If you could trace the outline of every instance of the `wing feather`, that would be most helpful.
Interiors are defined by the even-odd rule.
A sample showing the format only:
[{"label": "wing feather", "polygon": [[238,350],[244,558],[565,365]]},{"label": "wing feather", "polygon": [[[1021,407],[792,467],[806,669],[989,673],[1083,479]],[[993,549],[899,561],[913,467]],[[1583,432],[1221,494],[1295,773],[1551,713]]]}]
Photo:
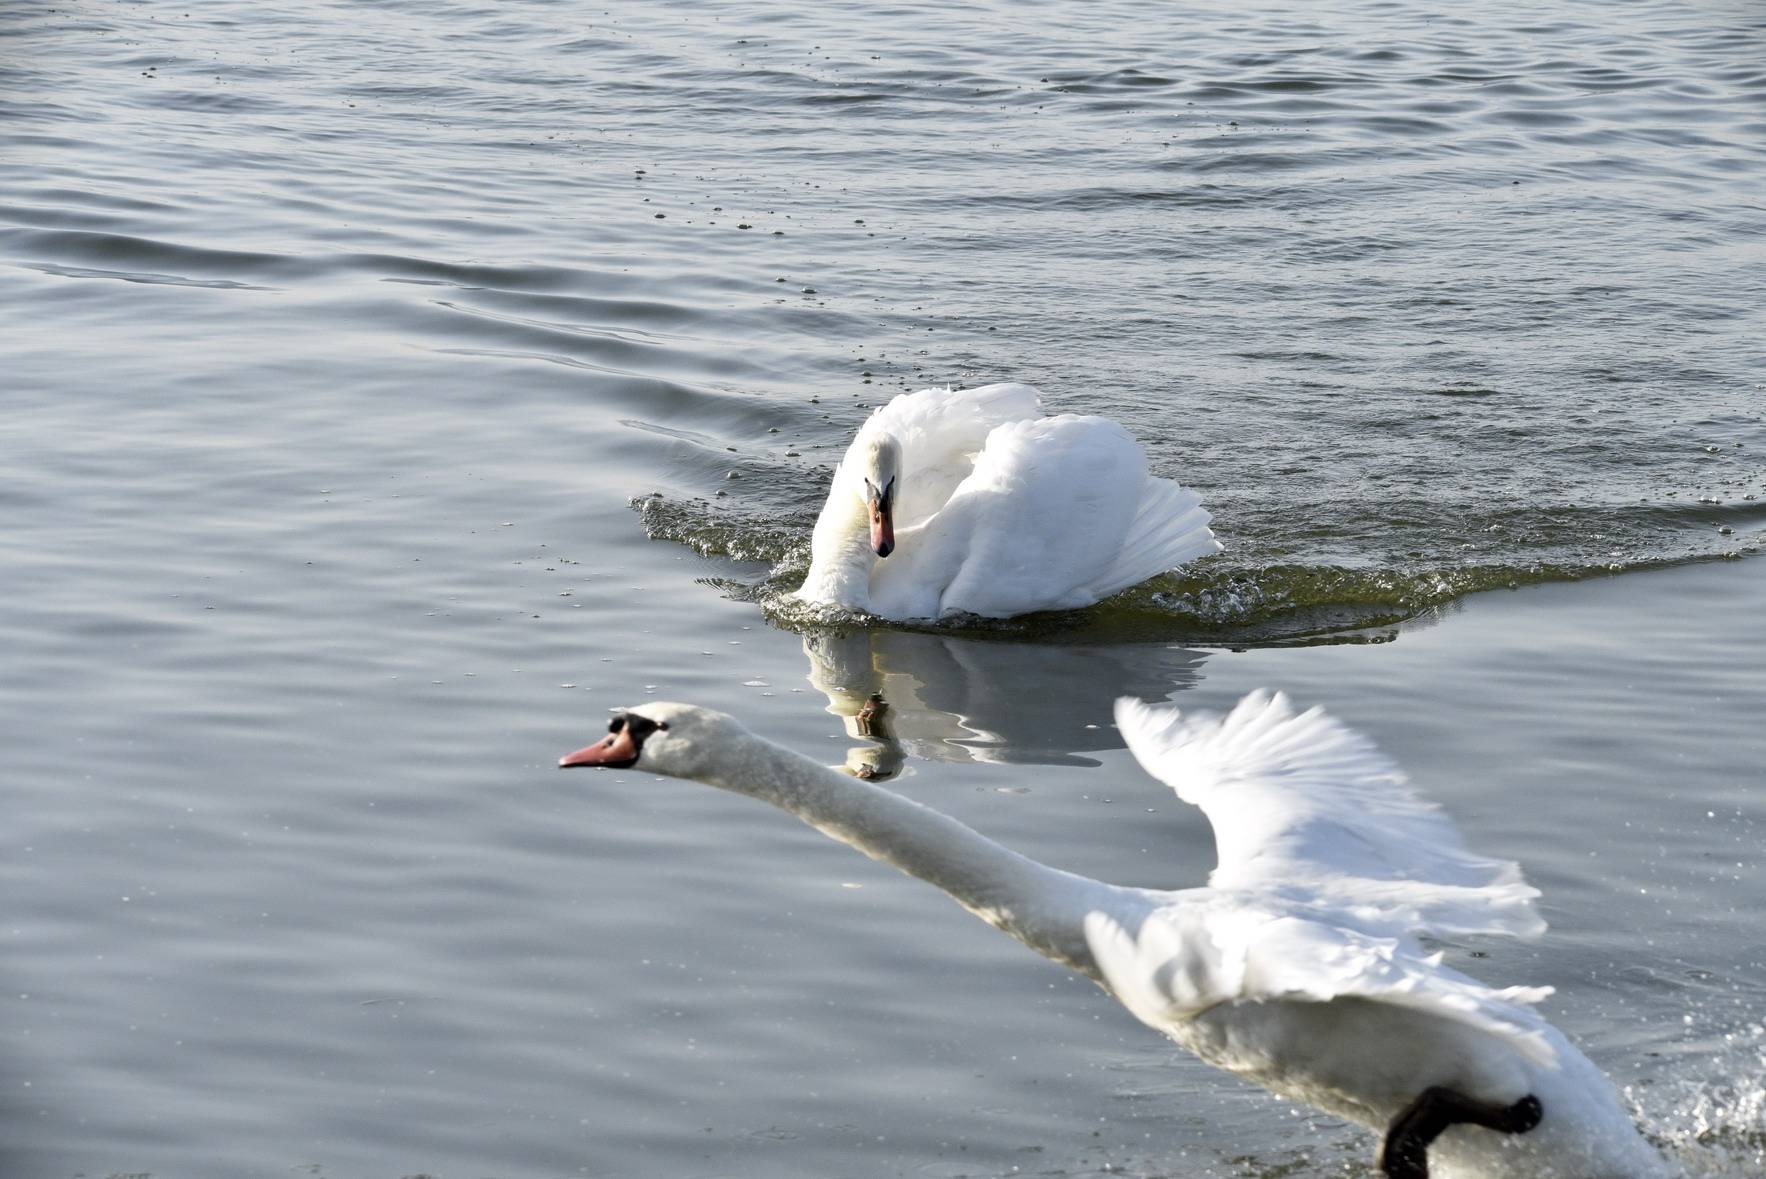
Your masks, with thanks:
[{"label": "wing feather", "polygon": [[895,397],[869,417],[848,452],[855,453],[870,431],[881,430],[901,443],[903,464],[895,521],[898,532],[924,522],[941,508],[971,471],[992,430],[999,425],[1037,417],[1039,395],[1033,387],[1019,383],[1002,383],[964,390],[928,389]]},{"label": "wing feather", "polygon": [[1525,882],[1517,864],[1472,854],[1447,815],[1412,792],[1403,773],[1371,741],[1316,708],[1297,713],[1284,694],[1259,691],[1249,694],[1225,717],[1150,705],[1127,697],[1118,701],[1115,716],[1128,746],[1144,768],[1206,814],[1215,832],[1219,863],[1209,881],[1214,889],[1306,891],[1337,906],[1370,931],[1425,930],[1445,934],[1539,935],[1545,928],[1532,903],[1539,893]]},{"label": "wing feather", "polygon": [[1426,955],[1409,936],[1375,937],[1303,917],[1230,905],[1179,904],[1152,911],[1132,933],[1112,915],[1095,911],[1087,916],[1084,935],[1112,993],[1141,1021],[1168,1033],[1220,1003],[1284,1001],[1320,1003],[1349,996],[1409,1008],[1499,1036],[1531,1059],[1547,1065],[1556,1057],[1548,1025],[1530,1006],[1552,994],[1551,987],[1490,987],[1441,965],[1438,955]]},{"label": "wing feather", "polygon": [[1098,599],[1085,587],[1120,554],[1146,477],[1146,460],[1140,445],[1118,423],[1096,416],[1061,415],[1005,424],[990,432],[970,474],[952,494],[926,542],[955,550],[960,561],[940,599],[941,610],[1007,617],[1036,610],[1081,608]]},{"label": "wing feather", "polygon": [[1322,1002],[1351,996],[1406,1007],[1498,1036],[1542,1065],[1556,1058],[1554,1034],[1530,1006],[1550,994],[1550,988],[1492,988],[1445,966],[1417,942],[1414,932],[1535,935],[1544,929],[1517,864],[1474,855],[1445,815],[1411,791],[1402,772],[1367,739],[1317,709],[1297,713],[1284,695],[1258,691],[1221,716],[1119,699],[1115,716],[1130,749],[1145,768],[1203,810],[1214,828],[1220,860],[1207,889],[1166,894],[1142,912],[1089,914],[1086,939],[1110,988],[1143,1021],[1182,1038],[1184,1023],[1217,1004],[1274,1001]]}]

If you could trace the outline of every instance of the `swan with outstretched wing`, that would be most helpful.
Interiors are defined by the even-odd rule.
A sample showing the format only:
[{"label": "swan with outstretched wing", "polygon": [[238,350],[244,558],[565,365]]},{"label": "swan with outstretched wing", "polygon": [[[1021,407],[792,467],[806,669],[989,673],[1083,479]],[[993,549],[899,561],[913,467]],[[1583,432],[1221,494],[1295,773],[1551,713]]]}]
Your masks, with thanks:
[{"label": "swan with outstretched wing", "polygon": [[1470,853],[1447,817],[1412,793],[1398,769],[1364,738],[1316,709],[1298,713],[1281,694],[1256,692],[1222,717],[1120,700],[1116,717],[1127,743],[1142,765],[1204,811],[1214,828],[1220,860],[1206,887],[1171,891],[1118,886],[1050,868],[1011,851],[937,811],[799,756],[756,736],[724,714],[681,704],[649,703],[618,714],[607,737],[560,760],[562,766],[634,767],[746,793],[787,810],[832,837],[939,887],[972,912],[1037,951],[1097,980],[1137,1017],[1222,1069],[1384,1133],[1378,1167],[1392,1179],[1423,1179],[1431,1173],[1463,1179],[1659,1179],[1667,1168],[1637,1132],[1611,1084],[1583,1054],[1532,1009],[1550,988],[1490,987],[1451,968],[1419,943],[1417,934],[1537,936],[1544,928],[1517,865]]}]

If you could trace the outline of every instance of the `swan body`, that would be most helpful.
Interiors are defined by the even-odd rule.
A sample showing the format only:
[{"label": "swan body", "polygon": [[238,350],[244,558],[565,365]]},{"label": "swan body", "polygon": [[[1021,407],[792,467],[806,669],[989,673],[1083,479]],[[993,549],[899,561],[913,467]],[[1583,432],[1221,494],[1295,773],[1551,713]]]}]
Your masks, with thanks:
[{"label": "swan body", "polygon": [[[1387,1135],[1382,1167],[1389,1176],[1459,1179],[1663,1179],[1667,1168],[1638,1134],[1608,1079],[1532,1007],[1550,988],[1492,988],[1443,964],[1416,941],[1416,934],[1537,936],[1544,928],[1517,865],[1471,854],[1446,817],[1410,792],[1400,771],[1365,739],[1316,709],[1297,713],[1282,695],[1257,692],[1222,717],[1118,701],[1118,726],[1140,763],[1205,812],[1215,831],[1219,862],[1206,887],[1172,891],[1122,887],[1054,869],[1012,852],[935,810],[822,766],[757,737],[726,715],[681,704],[648,703],[618,716],[608,737],[561,760],[560,765],[632,766],[746,793],[781,807],[832,837],[940,887],[964,907],[1037,951],[1094,979],[1139,1018],[1213,1065]],[[1416,1141],[1402,1136],[1441,1109],[1444,1100],[1525,1117],[1500,1130],[1451,1116]]]},{"label": "swan body", "polygon": [[797,595],[806,601],[864,611],[890,620],[932,619],[960,613],[994,617],[1085,606],[1219,548],[1196,493],[1148,473],[1144,451],[1122,426],[1103,417],[1039,415],[1037,391],[1024,384],[997,384],[969,390],[930,389],[898,396],[865,421],[839,465],[812,539],[812,565]]}]

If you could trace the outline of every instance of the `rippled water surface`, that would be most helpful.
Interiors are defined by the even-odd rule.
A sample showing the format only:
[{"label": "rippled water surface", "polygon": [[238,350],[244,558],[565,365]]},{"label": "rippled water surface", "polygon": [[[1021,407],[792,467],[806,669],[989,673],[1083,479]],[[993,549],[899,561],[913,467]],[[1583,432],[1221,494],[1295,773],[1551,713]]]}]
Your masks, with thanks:
[{"label": "rippled water surface", "polygon": [[[0,1079],[6,1176],[873,1176],[1361,1174],[1365,1136],[1251,1091],[1179,1056],[1098,995],[911,883],[755,804],[685,784],[550,772],[610,706],[659,695],[725,706],[792,746],[870,769],[1038,857],[1138,884],[1199,882],[1212,856],[1206,826],[1138,774],[1108,727],[1108,701],[1125,690],[1218,706],[1264,682],[1328,704],[1397,753],[1485,851],[1519,858],[1546,893],[1555,930],[1540,946],[1451,947],[1475,974],[1558,987],[1549,1009],[1628,1090],[1646,1126],[1699,1177],[1766,1169],[1760,774],[1766,454],[1766,23],[1751,3],[789,6],[12,1],[0,9],[0,778],[6,806]],[[832,628],[783,610],[832,461],[870,407],[903,389],[1008,379],[1037,384],[1050,409],[1109,414],[1145,441],[1155,469],[1202,490],[1227,552],[1092,610],[972,635]],[[891,702],[881,729],[855,716],[872,692]]]}]

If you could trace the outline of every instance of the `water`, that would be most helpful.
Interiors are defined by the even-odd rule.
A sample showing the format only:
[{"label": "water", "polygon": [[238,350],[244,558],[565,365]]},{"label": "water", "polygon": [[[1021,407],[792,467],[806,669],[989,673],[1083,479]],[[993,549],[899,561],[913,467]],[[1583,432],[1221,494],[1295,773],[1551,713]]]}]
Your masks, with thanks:
[{"label": "water", "polygon": [[[1137,774],[1106,725],[1114,694],[1180,692],[1209,707],[1276,683],[1374,732],[1485,851],[1523,861],[1555,927],[1541,945],[1455,947],[1484,978],[1558,986],[1549,1009],[1632,1094],[1645,1124],[1702,1177],[1762,1170],[1760,643],[1758,563],[1679,564],[1753,551],[1762,532],[1763,23],[1750,5],[1486,6],[1449,18],[1415,5],[840,10],[544,4],[11,4],[0,15],[0,578],[0,761],[7,813],[1,1027],[8,1175],[650,1176],[1359,1174],[1366,1138],[1188,1062],[1100,997],[926,891],[750,802],[684,784],[555,774],[551,761],[595,732],[602,709],[655,695],[725,706],[794,748],[891,772],[898,786],[1047,861],[1139,884],[1199,882],[1212,852],[1205,825]],[[831,462],[869,407],[905,387],[1026,379],[1058,409],[1109,413],[1145,440],[1156,469],[1202,488],[1229,552],[1102,608],[978,635],[830,630],[780,612]],[[882,690],[888,741],[855,734],[857,703]]]}]

